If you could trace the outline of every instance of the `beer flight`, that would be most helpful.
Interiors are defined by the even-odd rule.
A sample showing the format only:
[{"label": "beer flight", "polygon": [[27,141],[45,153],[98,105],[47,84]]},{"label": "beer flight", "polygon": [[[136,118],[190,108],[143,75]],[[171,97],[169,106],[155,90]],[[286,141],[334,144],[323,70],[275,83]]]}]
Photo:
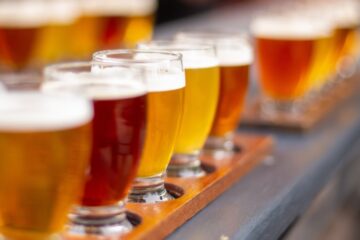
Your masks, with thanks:
[{"label": "beer flight", "polygon": [[[126,202],[144,205],[172,201],[177,198],[166,190],[164,183],[166,177],[191,179],[195,181],[208,173],[201,167],[201,154],[208,155],[220,161],[235,154],[233,139],[244,106],[250,78],[250,69],[255,58],[255,71],[263,94],[262,108],[265,114],[280,114],[287,112],[297,116],[312,99],[322,97],[329,88],[333,88],[346,81],[342,74],[343,67],[355,67],[358,56],[358,16],[350,10],[338,15],[334,19],[329,16],[317,19],[312,17],[307,5],[300,14],[277,14],[255,17],[250,25],[250,37],[234,32],[212,31],[207,32],[193,31],[178,32],[172,40],[142,41],[132,49],[101,50],[93,53],[91,61],[69,61],[46,66],[43,70],[43,79],[37,91],[5,90],[12,82],[6,78],[10,68],[13,75],[25,72],[33,57],[28,54],[30,41],[23,37],[34,34],[33,27],[43,22],[39,20],[31,24],[20,17],[20,21],[9,17],[14,5],[4,0],[3,6],[11,6],[8,12],[0,8],[0,51],[9,53],[0,57],[7,75],[0,79],[6,87],[0,94],[0,233],[7,239],[57,239],[60,233],[64,231],[77,235],[122,235],[134,229],[126,216]],[[102,37],[82,38],[75,40],[78,45],[88,45],[87,41],[98,41]],[[100,11],[105,8],[113,14],[116,8],[110,4],[107,8],[103,6],[94,9]],[[118,45],[123,39],[115,38],[113,43]],[[109,46],[105,45],[90,48],[96,50]],[[77,33],[88,32],[86,27]],[[25,47],[20,50],[13,44]],[[301,16],[306,13],[309,17],[305,19]],[[90,1],[95,7],[97,1]],[[114,26],[119,23],[114,19]]]}]

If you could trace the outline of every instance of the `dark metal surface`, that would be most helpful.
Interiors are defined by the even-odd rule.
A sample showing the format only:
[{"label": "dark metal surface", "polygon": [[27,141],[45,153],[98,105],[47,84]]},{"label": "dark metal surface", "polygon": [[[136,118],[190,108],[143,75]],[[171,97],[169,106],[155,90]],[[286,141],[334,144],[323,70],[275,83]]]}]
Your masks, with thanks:
[{"label": "dark metal surface", "polygon": [[[205,239],[219,239],[223,236],[227,236],[231,239],[247,239],[256,240],[277,239],[288,227],[308,206],[310,202],[337,169],[346,159],[346,154],[351,151],[360,151],[354,144],[360,137],[360,96],[354,96],[338,106],[322,123],[307,133],[282,132],[267,130],[254,130],[258,133],[272,134],[278,142],[272,155],[262,164],[209,205],[172,234],[167,239],[175,240],[194,239],[198,240]],[[240,30],[246,29],[249,19],[256,11],[256,5],[247,5],[238,9],[234,8],[206,14],[169,25],[163,27],[157,30],[157,38],[166,37],[182,29],[198,29],[203,27],[212,28],[223,26],[230,29],[236,26]],[[249,131],[247,128],[239,131]]]}]

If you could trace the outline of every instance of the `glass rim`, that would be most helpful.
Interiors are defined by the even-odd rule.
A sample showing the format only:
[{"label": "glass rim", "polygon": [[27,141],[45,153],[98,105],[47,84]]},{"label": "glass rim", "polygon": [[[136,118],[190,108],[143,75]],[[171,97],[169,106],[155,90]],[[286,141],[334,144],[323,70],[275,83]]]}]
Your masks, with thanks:
[{"label": "glass rim", "polygon": [[212,41],[223,41],[238,40],[243,41],[248,39],[249,34],[245,32],[239,33],[241,32],[231,31],[233,32],[228,31],[212,30],[207,30],[203,31],[203,30],[198,31],[194,30],[182,30],[175,34],[175,38],[181,37],[183,36],[187,39],[204,39]]},{"label": "glass rim", "polygon": [[180,42],[175,39],[171,40],[154,40],[142,42],[138,43],[137,46],[147,46],[151,48],[152,47],[159,47],[155,49],[157,50],[161,50],[168,51],[174,52],[172,51],[179,52],[183,52],[204,51],[215,51],[215,47],[214,44],[207,43],[191,42]]},{"label": "glass rim", "polygon": [[[111,62],[107,62],[85,61],[71,61],[69,62],[65,62],[52,64],[45,66],[42,72],[43,73],[43,77],[50,76],[55,73],[66,72],[70,72],[72,69],[83,68],[89,67],[91,70],[91,67],[98,65],[107,67],[116,66],[116,68],[120,68],[128,70],[130,70],[135,74],[140,74],[142,73],[141,69],[137,68],[131,68],[131,66],[127,65],[121,65]],[[95,72],[87,71],[83,70],[85,71],[79,71],[78,73],[83,72],[81,73],[86,73],[97,76],[100,75],[110,75],[107,73]]]},{"label": "glass rim", "polygon": [[[164,63],[169,62],[178,61],[182,62],[182,54],[163,50],[158,50],[136,49],[115,49],[111,50],[106,50],[98,51],[92,54],[92,62],[97,64],[98,63],[117,64],[121,66],[120,64],[131,64],[135,63],[142,64],[149,64]],[[166,58],[162,58],[140,59],[128,59],[124,58],[116,57],[116,55],[121,56],[130,55],[134,55],[138,53],[143,54],[159,54],[163,56],[167,56]]]}]

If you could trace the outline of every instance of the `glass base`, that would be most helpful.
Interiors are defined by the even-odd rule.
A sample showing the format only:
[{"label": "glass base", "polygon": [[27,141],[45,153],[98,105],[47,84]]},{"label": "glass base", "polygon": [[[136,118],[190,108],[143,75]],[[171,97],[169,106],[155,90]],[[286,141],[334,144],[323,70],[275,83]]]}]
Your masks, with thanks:
[{"label": "glass base", "polygon": [[128,202],[143,203],[152,203],[163,202],[175,199],[166,189],[164,183],[165,173],[157,175],[150,177],[145,177],[141,178],[141,177],[136,178],[134,182],[131,190],[127,200]]},{"label": "glass base", "polygon": [[197,153],[195,154],[174,154],[167,169],[167,175],[171,177],[201,177],[206,175],[206,172],[202,169],[201,164],[201,162],[198,157],[200,155]]},{"label": "glass base", "polygon": [[305,106],[305,102],[301,100],[290,100],[286,101],[274,100],[266,98],[264,98],[261,102],[261,108],[260,106],[261,114],[264,116],[272,118],[298,118],[304,110]]},{"label": "glass base", "polygon": [[212,156],[213,158],[218,159],[224,158],[227,157],[231,157],[235,152],[235,146],[233,140],[234,133],[230,133],[222,137],[209,136],[202,151],[203,154]]},{"label": "glass base", "polygon": [[339,62],[337,68],[337,75],[340,77],[338,78],[345,79],[351,77],[356,73],[357,67],[357,61],[355,57],[349,56],[345,56],[347,57],[343,57]]},{"label": "glass base", "polygon": [[123,202],[119,202],[119,204],[109,206],[93,207],[80,207],[76,208],[75,213],[70,215],[70,222],[67,227],[67,232],[71,234],[78,235],[117,235],[121,235],[131,231],[133,227],[129,220],[127,219],[125,211]]}]

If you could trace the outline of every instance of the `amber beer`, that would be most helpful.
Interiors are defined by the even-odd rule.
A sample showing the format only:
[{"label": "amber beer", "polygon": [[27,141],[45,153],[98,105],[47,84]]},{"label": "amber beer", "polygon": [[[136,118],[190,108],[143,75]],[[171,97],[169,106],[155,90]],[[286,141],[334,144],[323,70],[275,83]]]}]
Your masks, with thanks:
[{"label": "amber beer", "polygon": [[73,49],[72,50],[74,55],[80,57],[87,57],[96,50],[111,49],[122,47],[133,47],[137,42],[151,39],[153,28],[154,15],[157,5],[157,0],[133,0],[129,1],[125,0],[82,0],[82,17],[74,24],[72,36]]},{"label": "amber beer", "polygon": [[309,22],[302,19],[293,19],[284,17],[272,18],[261,18],[254,21],[251,27],[254,37],[257,72],[265,98],[272,102],[269,106],[275,107],[282,110],[290,111],[294,110],[294,101],[298,101],[302,99],[310,89],[310,73],[315,55],[317,41],[325,34]]},{"label": "amber beer", "polygon": [[79,202],[81,195],[90,153],[90,145],[92,109],[91,104],[82,98],[73,96],[58,96],[24,92],[4,94],[0,96],[0,223],[0,233],[4,235],[6,239],[47,240],[51,235],[62,230],[67,219],[67,214],[75,203]]},{"label": "amber beer", "polygon": [[26,68],[33,56],[37,41],[38,36],[42,28],[47,22],[47,18],[46,12],[44,7],[41,3],[41,1],[0,1],[0,64],[3,64],[5,69],[12,70],[18,70]]}]

